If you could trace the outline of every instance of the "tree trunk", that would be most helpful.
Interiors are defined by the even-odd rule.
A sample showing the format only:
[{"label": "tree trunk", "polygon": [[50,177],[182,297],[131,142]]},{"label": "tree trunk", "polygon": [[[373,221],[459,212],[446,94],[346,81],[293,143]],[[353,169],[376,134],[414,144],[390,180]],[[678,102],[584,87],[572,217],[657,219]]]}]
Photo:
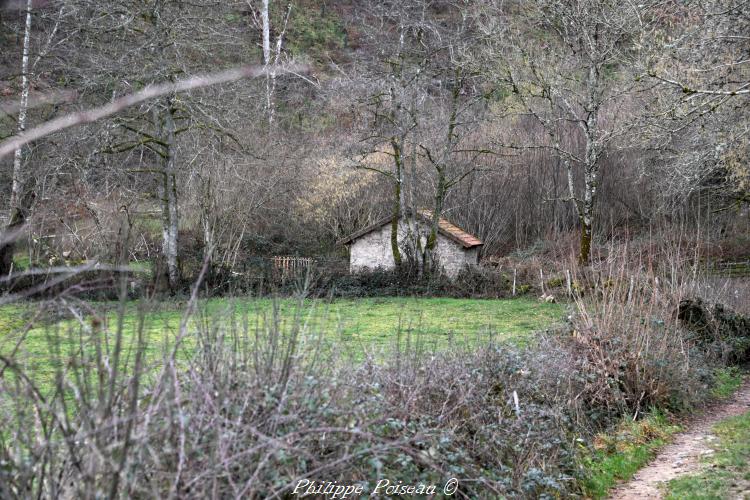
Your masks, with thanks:
[{"label": "tree trunk", "polygon": [[215,249],[214,226],[214,215],[215,207],[213,201],[213,195],[210,176],[204,182],[203,196],[201,198],[200,202],[201,223],[203,231],[204,255],[204,260],[210,264],[213,262]]},{"label": "tree trunk", "polygon": [[171,99],[168,99],[165,114],[164,132],[166,136],[166,157],[164,158],[162,198],[162,220],[163,240],[162,251],[166,262],[170,291],[175,292],[179,283],[179,270],[177,261],[178,243],[178,226],[177,191],[175,165],[175,151],[176,150],[174,112]]},{"label": "tree trunk", "polygon": [[587,86],[588,94],[586,109],[587,114],[585,126],[583,128],[586,144],[584,163],[584,196],[579,209],[579,217],[581,224],[581,230],[579,264],[584,266],[589,264],[592,239],[592,233],[594,218],[594,211],[597,189],[599,167],[600,143],[599,145],[598,113],[601,103],[599,97],[599,73],[596,63],[592,61],[589,67]]},{"label": "tree trunk", "polygon": [[428,274],[437,270],[438,263],[436,257],[439,223],[446,197],[450,186],[446,170],[457,139],[456,130],[458,123],[458,104],[463,81],[461,67],[455,69],[455,83],[453,88],[446,140],[441,157],[437,162],[429,153],[428,155],[436,171],[437,177],[437,182],[434,199],[434,204],[430,229],[422,259],[422,272]]},{"label": "tree trunk", "polygon": [[[24,191],[26,187],[25,176],[23,170],[23,153],[22,148],[17,148],[14,153],[9,219],[6,230],[0,237],[0,275],[8,275],[11,271],[18,229],[25,223],[28,206],[26,202],[32,198],[24,195]],[[22,56],[22,64],[21,73],[22,77],[21,96],[18,119],[17,135],[21,135],[25,131],[30,87],[30,81],[28,71],[29,64],[32,0],[27,0]]]},{"label": "tree trunk", "polygon": [[400,268],[402,264],[402,256],[399,246],[398,237],[399,221],[401,216],[402,176],[402,157],[400,145],[396,138],[392,138],[391,141],[394,152],[394,163],[395,167],[394,178],[394,194],[392,211],[391,230],[390,241],[391,239],[391,248],[394,261],[396,267]]},{"label": "tree trunk", "polygon": [[269,5],[269,0],[263,0],[261,12],[262,28],[262,39],[263,63],[266,70],[266,105],[269,127],[273,124],[274,117],[273,88],[275,86],[274,75],[269,70],[271,62],[270,57],[270,28]]},{"label": "tree trunk", "polygon": [[590,261],[590,254],[592,238],[592,229],[590,219],[587,221],[586,217],[582,217],[580,220],[581,227],[580,232],[580,244],[579,263],[582,267],[588,265]]},{"label": "tree trunk", "polygon": [[594,212],[594,203],[596,192],[596,180],[598,167],[593,166],[586,172],[585,179],[584,198],[580,215],[581,229],[579,264],[584,265],[588,265],[590,261],[590,254],[592,239],[592,235]]},{"label": "tree trunk", "polygon": [[437,262],[436,255],[439,223],[442,212],[447,191],[447,181],[444,170],[441,167],[438,171],[438,176],[434,202],[434,206],[430,226],[430,231],[425,246],[424,254],[422,259],[423,265],[423,273],[428,275],[437,269]]}]

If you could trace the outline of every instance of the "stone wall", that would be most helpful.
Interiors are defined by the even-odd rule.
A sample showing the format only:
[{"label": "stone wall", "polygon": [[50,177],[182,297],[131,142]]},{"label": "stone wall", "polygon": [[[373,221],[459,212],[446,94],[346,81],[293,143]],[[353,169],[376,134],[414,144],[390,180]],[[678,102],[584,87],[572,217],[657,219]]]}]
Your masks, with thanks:
[{"label": "stone wall", "polygon": [[395,266],[391,249],[390,236],[391,228],[389,223],[381,228],[373,231],[355,240],[350,246],[350,272],[356,272],[367,269],[374,269],[378,268],[389,269],[393,269]]},{"label": "stone wall", "polygon": [[[350,272],[356,272],[368,269],[393,269],[395,265],[392,254],[390,241],[391,227],[389,223],[380,228],[360,237],[350,245]],[[444,272],[451,277],[455,277],[465,265],[476,265],[478,261],[478,247],[468,249],[441,234],[438,234],[437,255],[438,261]],[[399,244],[403,241],[407,228],[405,221],[401,221],[399,225]],[[427,227],[423,226],[419,228],[426,231]]]},{"label": "stone wall", "polygon": [[437,259],[444,273],[450,277],[455,277],[466,265],[478,265],[478,247],[466,249],[461,245],[442,235],[438,235]]}]

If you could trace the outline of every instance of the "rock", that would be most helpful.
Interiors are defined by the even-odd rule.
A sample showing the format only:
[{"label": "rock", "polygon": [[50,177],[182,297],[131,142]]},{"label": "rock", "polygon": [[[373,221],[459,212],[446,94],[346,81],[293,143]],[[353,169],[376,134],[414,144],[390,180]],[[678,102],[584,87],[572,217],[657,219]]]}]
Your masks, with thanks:
[{"label": "rock", "polygon": [[539,300],[544,302],[547,303],[555,303],[556,301],[555,297],[551,294],[545,294],[543,293],[539,298]]}]

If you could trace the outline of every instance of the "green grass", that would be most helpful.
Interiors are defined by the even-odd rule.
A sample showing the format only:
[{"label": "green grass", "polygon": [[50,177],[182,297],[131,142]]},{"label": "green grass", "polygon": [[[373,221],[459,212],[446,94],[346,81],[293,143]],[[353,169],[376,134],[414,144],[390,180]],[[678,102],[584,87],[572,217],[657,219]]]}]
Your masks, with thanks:
[{"label": "green grass", "polygon": [[[277,319],[283,330],[291,330],[296,311],[303,320],[302,339],[318,335],[324,339],[327,346],[361,359],[367,353],[378,356],[401,343],[402,348],[407,341],[412,350],[437,351],[459,346],[471,346],[492,341],[529,342],[531,332],[548,327],[562,319],[563,306],[523,298],[508,300],[483,300],[436,298],[373,298],[327,302],[307,301],[300,310],[295,300],[283,299],[275,302],[269,299],[236,298],[232,299],[212,299],[200,303],[198,312],[188,323],[189,331],[225,328],[233,324],[235,329],[252,331]],[[75,352],[92,351],[99,342],[102,350],[111,349],[118,319],[116,303],[89,303],[93,311],[80,310],[81,321],[74,319],[34,324],[24,333],[25,318],[36,308],[33,304],[0,307],[0,354],[8,354],[18,342],[22,331],[24,336],[14,357],[42,380],[53,377],[56,369]],[[147,356],[155,360],[157,354],[170,347],[177,333],[185,305],[181,302],[129,302],[122,319],[125,345],[133,346],[135,332],[141,319],[147,343]],[[89,331],[93,312],[104,319],[104,327],[98,336]],[[196,339],[190,336],[185,344],[188,351]],[[274,320],[273,306],[278,307],[278,315]]]},{"label": "green grass", "polygon": [[655,456],[656,451],[668,441],[671,436],[679,430],[678,426],[671,424],[665,415],[655,412],[636,423],[629,419],[624,419],[613,434],[596,436],[594,452],[584,453],[583,466],[584,471],[582,485],[587,496],[597,499],[605,498],[610,490],[620,481],[628,480]]},{"label": "green grass", "polygon": [[742,383],[743,375],[742,371],[736,366],[728,367],[717,368],[714,373],[714,385],[712,389],[712,396],[719,398],[726,398],[730,396],[739,389]]},{"label": "green grass", "polygon": [[30,261],[28,253],[17,253],[14,255],[13,262],[15,271],[21,271],[26,270],[30,268]]},{"label": "green grass", "polygon": [[[593,498],[605,498],[610,490],[619,482],[628,480],[654,457],[657,451],[679,430],[678,426],[670,424],[664,414],[654,413],[639,422],[624,420],[613,435],[598,435],[595,441],[595,452],[584,453],[583,467],[585,471],[583,482],[584,493]],[[725,498],[727,479],[731,480],[728,474],[721,473],[685,478],[674,482],[674,493],[671,499],[704,499]],[[728,398],[742,385],[743,372],[737,367],[715,369],[715,383],[711,393],[718,398]],[[750,423],[745,422],[745,434],[738,435],[737,426],[721,427],[728,436],[750,443]],[[750,480],[750,473],[747,469],[747,454],[750,450],[750,444],[743,446],[745,452],[744,477],[746,481]],[[733,457],[737,457],[740,450],[735,447]]]},{"label": "green grass", "polygon": [[702,473],[683,477],[670,481],[667,485],[667,493],[666,498],[670,500],[699,500],[734,498],[741,498],[741,494],[750,488],[750,412],[722,421],[713,428],[719,439],[714,446],[715,452],[706,459],[708,468]]},{"label": "green grass", "polygon": [[127,266],[136,272],[144,273],[151,275],[153,268],[153,263],[150,261],[143,260],[145,261],[130,261]]},{"label": "green grass", "polygon": [[5,333],[13,332],[22,329],[30,319],[30,315],[31,311],[26,307],[19,305],[13,304],[0,307],[0,332]]}]

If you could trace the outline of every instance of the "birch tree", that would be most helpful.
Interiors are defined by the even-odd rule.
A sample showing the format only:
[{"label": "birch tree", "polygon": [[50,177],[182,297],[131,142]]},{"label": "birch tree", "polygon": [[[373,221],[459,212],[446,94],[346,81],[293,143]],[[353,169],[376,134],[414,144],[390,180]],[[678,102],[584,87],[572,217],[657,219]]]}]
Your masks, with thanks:
[{"label": "birch tree", "polygon": [[265,93],[265,103],[268,123],[270,128],[274,123],[275,117],[275,96],[277,72],[276,69],[281,61],[282,52],[286,30],[292,10],[292,2],[288,2],[282,22],[275,39],[276,40],[272,40],[271,31],[271,0],[261,0],[259,15],[256,11],[251,0],[248,0],[248,5],[253,13],[256,24],[260,27],[262,35],[261,41],[263,65],[266,70]]},{"label": "birch tree", "polygon": [[[15,246],[15,241],[18,236],[18,231],[25,221],[29,203],[30,193],[27,193],[27,174],[24,170],[23,157],[23,147],[17,147],[14,153],[13,160],[12,181],[9,216],[6,229],[0,236],[0,275],[5,275],[11,272]],[[29,64],[32,22],[32,0],[27,0],[25,7],[25,16],[21,63],[21,88],[16,135],[22,135],[26,129],[30,86]]]},{"label": "birch tree", "polygon": [[160,195],[162,203],[162,231],[163,235],[162,252],[165,257],[170,287],[174,290],[177,286],[180,276],[177,260],[179,223],[178,209],[176,157],[177,153],[175,113],[174,98],[170,97],[164,100],[163,105],[153,108],[154,127],[160,137],[164,138],[161,144],[162,149],[161,154],[162,162],[160,190]]},{"label": "birch tree", "polygon": [[[105,143],[99,153],[121,158],[135,158],[136,166],[122,166],[130,173],[144,174],[153,178],[159,207],[162,238],[161,247],[164,266],[170,289],[174,291],[179,285],[181,274],[178,257],[179,249],[180,214],[182,175],[186,173],[186,154],[190,146],[181,142],[180,137],[186,132],[197,129],[205,130],[206,136],[222,132],[220,113],[214,103],[203,103],[198,96],[183,93],[168,95],[156,100],[147,102],[112,119],[112,125],[103,136]],[[88,60],[100,61],[103,57],[120,62],[105,69],[127,88],[134,84],[173,81],[181,74],[211,70],[221,63],[219,58],[207,50],[216,25],[204,26],[204,7],[196,6],[184,10],[178,2],[159,2],[144,6],[138,2],[127,5],[126,11],[134,16],[125,24],[117,14],[119,6],[91,5],[100,15],[93,18],[99,20],[93,36],[115,33],[118,41],[124,39],[145,48],[137,53],[131,52],[127,45],[96,45],[93,52],[87,55]]]}]

